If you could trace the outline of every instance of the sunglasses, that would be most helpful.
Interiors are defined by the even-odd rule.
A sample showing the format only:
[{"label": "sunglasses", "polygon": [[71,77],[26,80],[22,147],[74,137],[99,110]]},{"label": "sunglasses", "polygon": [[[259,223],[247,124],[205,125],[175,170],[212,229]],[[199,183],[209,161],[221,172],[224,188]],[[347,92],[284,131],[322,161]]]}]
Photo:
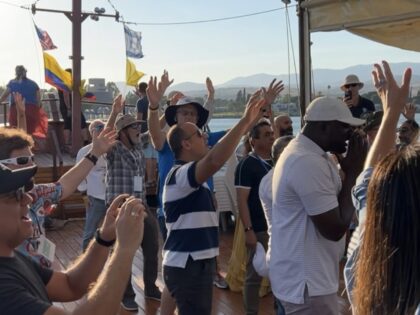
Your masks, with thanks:
[{"label": "sunglasses", "polygon": [[132,129],[140,129],[141,127],[141,123],[135,123],[128,126],[128,127]]},{"label": "sunglasses", "polygon": [[7,198],[11,198],[14,197],[18,203],[19,202],[23,199],[23,197],[24,193],[25,195],[25,188],[23,187],[21,187],[16,190],[8,193],[7,193],[0,195]]},{"label": "sunglasses", "polygon": [[359,85],[360,84],[355,83],[353,84],[347,84],[343,86],[346,88],[355,87]]},{"label": "sunglasses", "polygon": [[200,138],[203,138],[204,137],[204,133],[201,129],[197,129],[194,133],[184,139],[184,140],[188,140],[192,138],[195,134],[196,135]]},{"label": "sunglasses", "polygon": [[30,156],[24,156],[0,160],[0,163],[8,164],[21,165],[25,165],[30,163],[28,162],[34,162],[34,156],[32,155]]}]

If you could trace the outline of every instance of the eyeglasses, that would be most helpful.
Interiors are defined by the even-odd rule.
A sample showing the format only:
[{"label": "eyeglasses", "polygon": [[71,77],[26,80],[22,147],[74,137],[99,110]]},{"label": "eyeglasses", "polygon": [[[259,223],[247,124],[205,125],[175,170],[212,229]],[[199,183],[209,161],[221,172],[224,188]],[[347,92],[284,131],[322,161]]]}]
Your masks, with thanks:
[{"label": "eyeglasses", "polygon": [[406,127],[401,127],[397,129],[397,132],[402,133],[406,133],[410,131],[410,129]]},{"label": "eyeglasses", "polygon": [[360,84],[355,83],[353,84],[347,84],[343,86],[346,88],[355,87],[359,85]]},{"label": "eyeglasses", "polygon": [[183,109],[179,109],[175,112],[180,115],[185,116],[189,115],[195,117],[197,116],[197,112],[196,111],[192,111]]},{"label": "eyeglasses", "polygon": [[1,195],[1,196],[8,198],[14,197],[18,203],[19,202],[23,199],[23,197],[24,193],[25,195],[25,188],[23,187],[21,187],[16,190],[8,193],[2,194]]},{"label": "eyeglasses", "polygon": [[201,129],[197,129],[194,133],[184,139],[184,140],[188,140],[192,138],[195,134],[196,135],[200,138],[203,138],[204,137],[204,133]]},{"label": "eyeglasses", "polygon": [[141,127],[141,123],[135,123],[128,126],[129,127],[132,129],[140,129]]},{"label": "eyeglasses", "polygon": [[29,164],[30,160],[32,162],[34,162],[34,156],[32,155],[30,156],[24,156],[0,160],[0,163],[9,164],[20,165],[24,165]]}]

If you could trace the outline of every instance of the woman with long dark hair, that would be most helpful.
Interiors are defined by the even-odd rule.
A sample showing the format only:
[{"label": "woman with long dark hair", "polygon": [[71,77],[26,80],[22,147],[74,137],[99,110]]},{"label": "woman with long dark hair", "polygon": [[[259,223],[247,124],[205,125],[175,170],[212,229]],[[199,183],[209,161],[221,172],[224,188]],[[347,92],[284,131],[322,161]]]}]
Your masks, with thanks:
[{"label": "woman with long dark hair", "polygon": [[405,71],[401,88],[396,83],[388,63],[383,61],[383,70],[377,63],[372,74],[374,83],[383,104],[384,114],[382,122],[366,161],[365,169],[361,176],[368,185],[367,194],[366,217],[362,224],[362,240],[356,260],[355,273],[355,286],[353,292],[353,312],[358,315],[385,314],[414,314],[420,302],[420,146],[409,146],[399,151],[395,150],[395,132],[400,114],[408,97],[411,75],[411,68]]}]

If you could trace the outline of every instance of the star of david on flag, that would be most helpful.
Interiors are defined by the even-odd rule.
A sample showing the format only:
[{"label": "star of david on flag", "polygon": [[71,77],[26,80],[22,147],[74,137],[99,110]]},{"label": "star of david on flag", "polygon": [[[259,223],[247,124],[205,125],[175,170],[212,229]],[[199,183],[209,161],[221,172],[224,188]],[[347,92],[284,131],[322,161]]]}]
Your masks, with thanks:
[{"label": "star of david on flag", "polygon": [[143,56],[141,43],[142,35],[141,37],[141,32],[137,32],[130,29],[125,25],[124,26],[125,37],[126,47],[126,53],[127,57],[136,58],[142,58]]},{"label": "star of david on flag", "polygon": [[52,40],[47,32],[41,29],[34,24],[37,34],[41,44],[43,51],[55,49],[57,48],[52,41]]}]

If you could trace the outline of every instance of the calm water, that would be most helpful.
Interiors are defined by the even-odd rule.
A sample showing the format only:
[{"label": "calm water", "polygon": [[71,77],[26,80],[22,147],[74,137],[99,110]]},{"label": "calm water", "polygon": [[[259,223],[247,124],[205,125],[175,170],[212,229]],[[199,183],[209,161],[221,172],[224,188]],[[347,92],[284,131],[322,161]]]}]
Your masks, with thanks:
[{"label": "calm water", "polygon": [[[239,118],[215,118],[210,121],[209,127],[210,126],[211,131],[216,131],[225,130],[231,128],[234,124],[238,122]],[[300,117],[291,117],[291,118],[293,122],[294,133],[296,134],[300,129]],[[415,117],[416,121],[420,124],[420,113],[417,113]],[[400,122],[400,124],[406,119],[401,115]]]}]

